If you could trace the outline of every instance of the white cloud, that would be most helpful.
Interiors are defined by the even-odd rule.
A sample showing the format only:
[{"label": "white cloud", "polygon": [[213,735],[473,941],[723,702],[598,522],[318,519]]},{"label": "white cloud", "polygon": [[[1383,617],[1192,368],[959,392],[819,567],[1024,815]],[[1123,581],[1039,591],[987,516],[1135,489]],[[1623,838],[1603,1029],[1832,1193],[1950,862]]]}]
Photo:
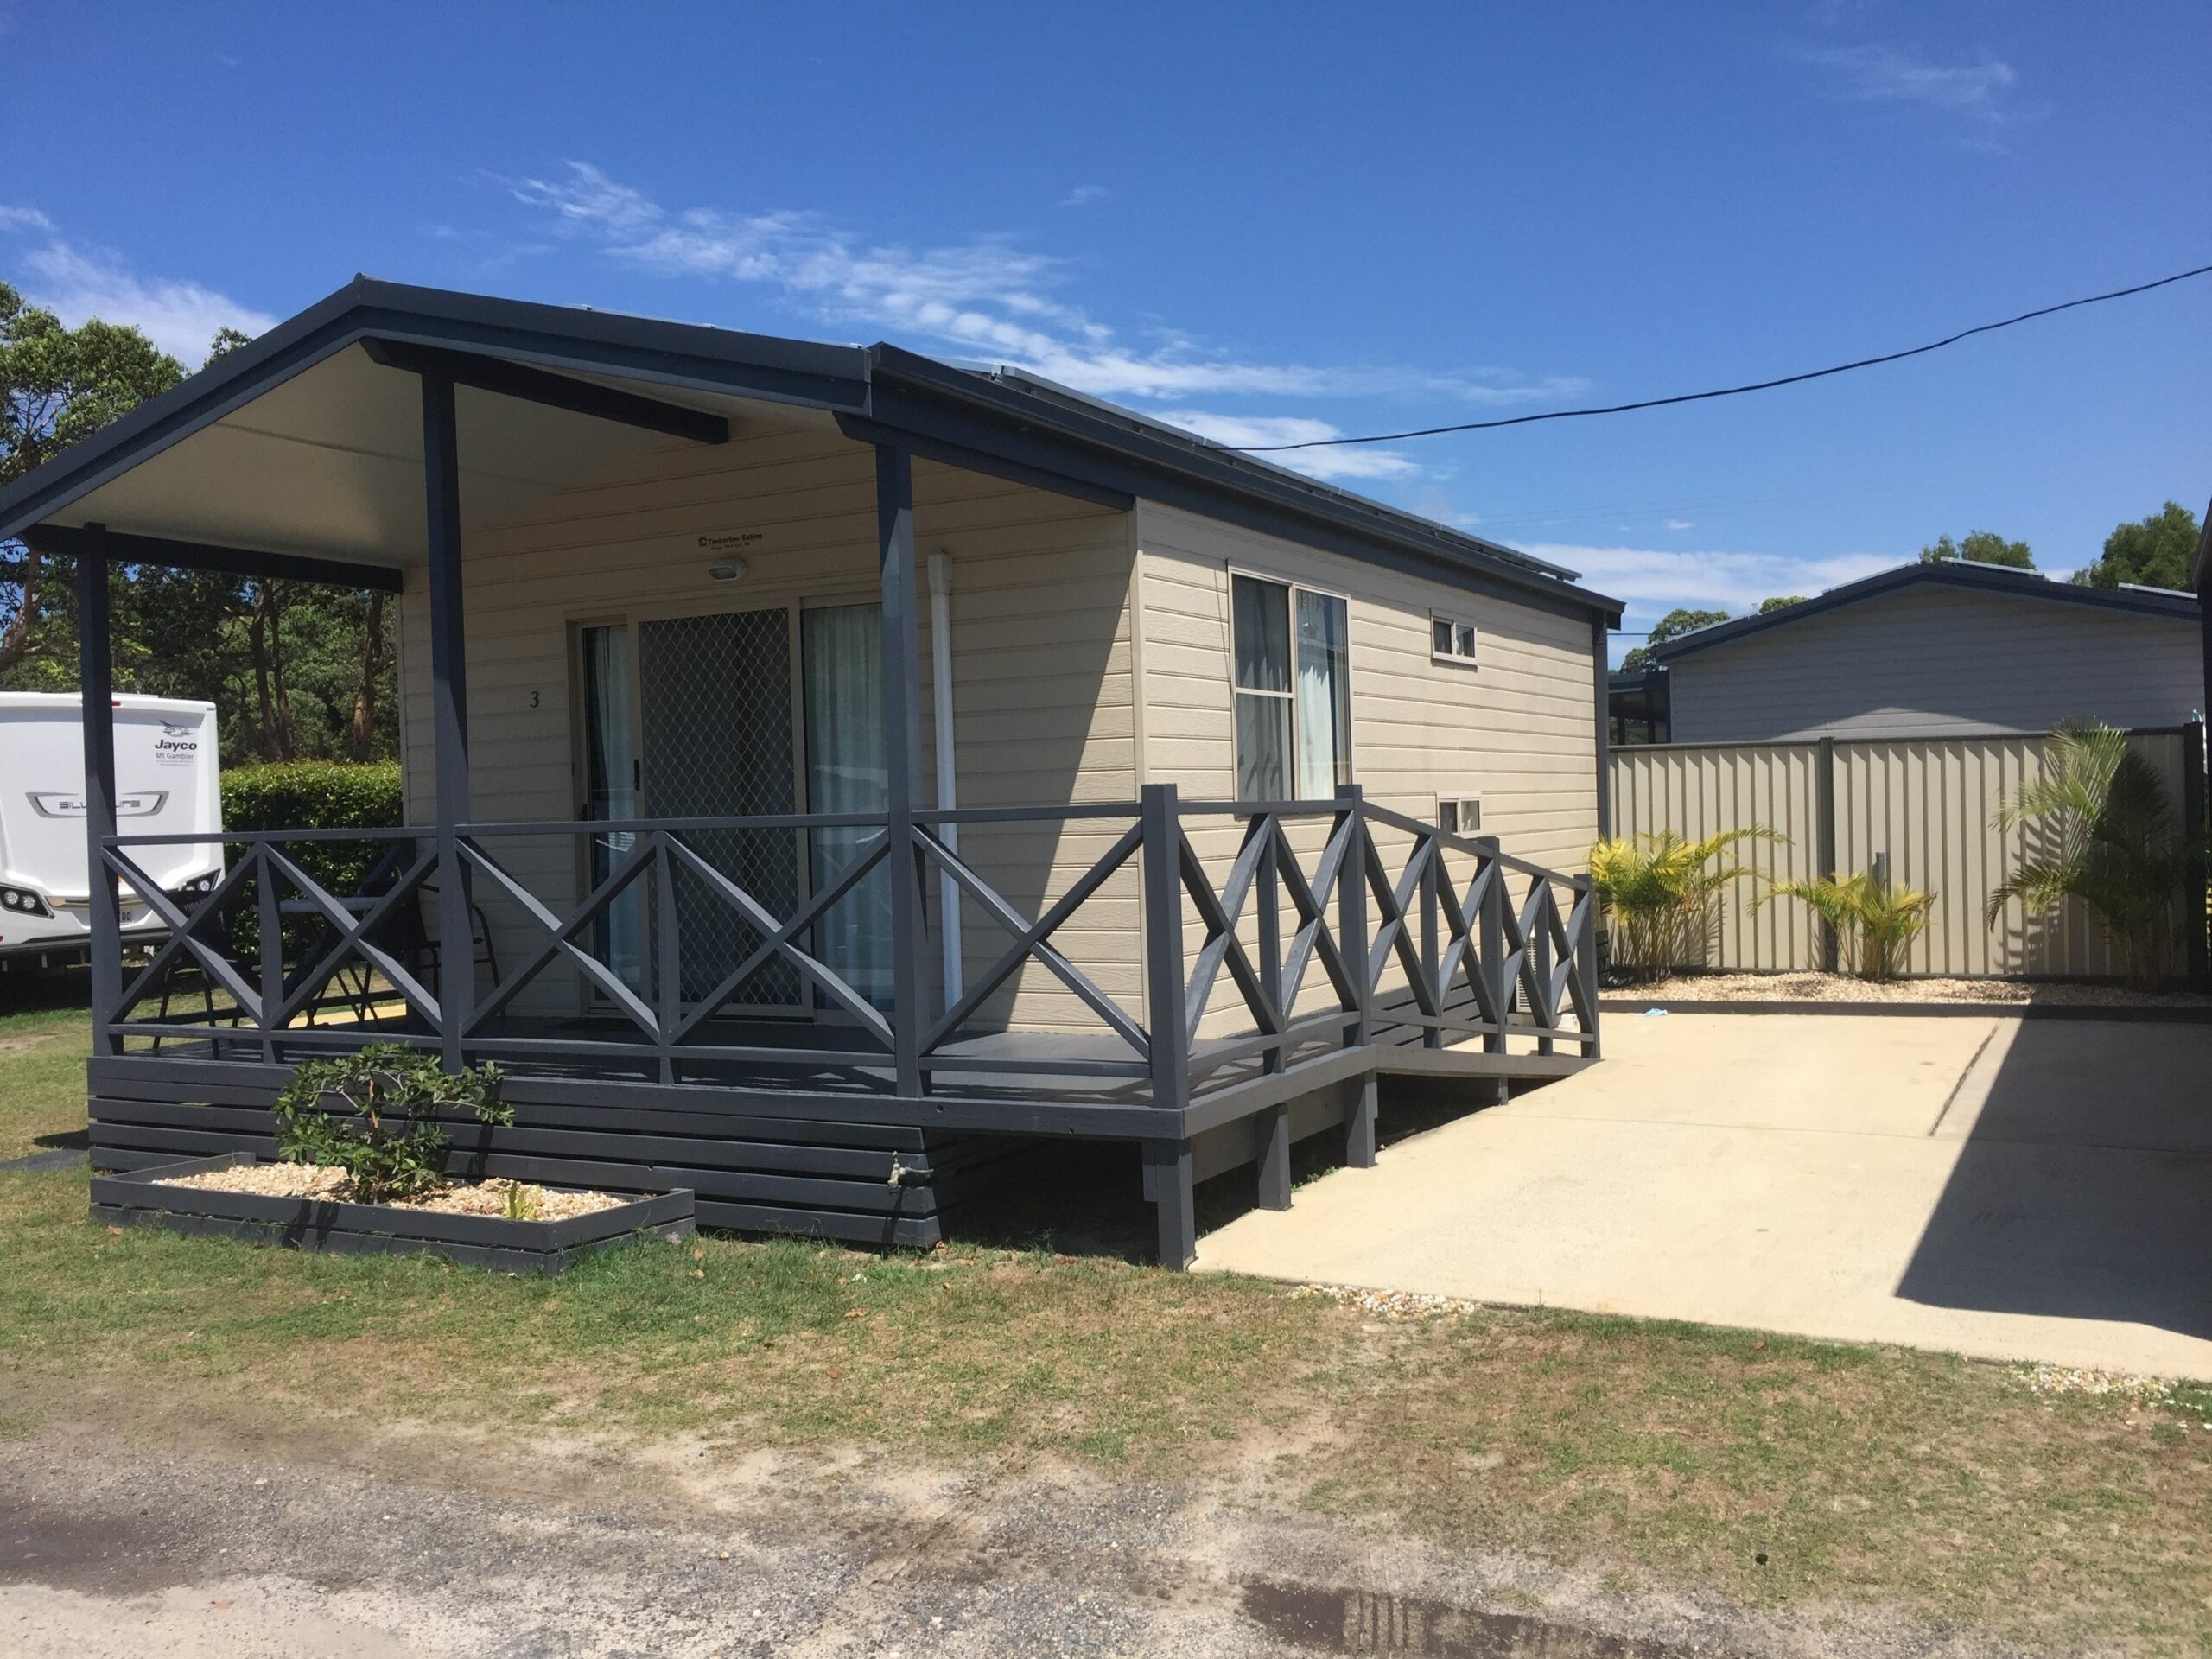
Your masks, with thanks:
[{"label": "white cloud", "polygon": [[2018,79],[2011,65],[1986,56],[1980,63],[1945,67],[1891,45],[1869,44],[1850,47],[1802,49],[1792,54],[1801,60],[1830,71],[1839,94],[1859,101],[1916,103],[1942,110],[1964,112],[1993,123],[2009,118],[1999,100]]},{"label": "white cloud", "polygon": [[1678,518],[1669,518],[1664,524],[1666,529],[1675,531],[1685,531],[1694,527],[1692,521]]},{"label": "white cloud", "polygon": [[126,269],[117,256],[102,251],[83,249],[57,238],[22,257],[22,263],[29,275],[23,285],[29,297],[73,327],[95,316],[110,323],[137,326],[159,347],[192,368],[201,364],[218,330],[229,326],[255,335],[274,326],[278,320],[195,283],[144,278]]},{"label": "white cloud", "polygon": [[1075,188],[1058,201],[1057,206],[1065,208],[1080,207],[1110,200],[1111,193],[1106,187],[1094,184],[1084,184]]},{"label": "white cloud", "polygon": [[[1241,416],[1177,409],[1160,412],[1157,418],[1232,449],[1277,444],[1312,442],[1343,435],[1339,428],[1317,418],[1292,416]],[[1293,450],[1259,457],[1323,480],[1351,479],[1376,480],[1409,478],[1421,471],[1417,463],[1402,454],[1366,446]]]},{"label": "white cloud", "polygon": [[555,178],[501,181],[518,201],[548,215],[557,230],[598,242],[614,256],[654,271],[763,284],[821,324],[896,332],[1027,369],[1089,394],[1167,402],[1191,396],[1352,397],[1414,394],[1444,397],[1484,408],[1569,397],[1585,387],[1580,379],[1556,376],[1531,379],[1491,369],[1453,372],[1388,365],[1325,365],[1241,360],[1163,330],[1148,346],[1132,346],[1062,296],[1071,278],[1067,263],[999,235],[931,247],[869,243],[818,213],[785,211],[737,214],[713,208],[669,209],[588,163],[572,162]]},{"label": "white cloud", "polygon": [[11,206],[0,202],[0,232],[51,232],[54,228],[52,222],[46,214],[34,208]]},{"label": "white cloud", "polygon": [[1586,585],[1629,601],[1632,613],[1649,617],[1678,605],[1744,613],[1754,609],[1761,600],[1776,594],[1812,594],[1899,564],[1897,556],[1875,554],[1845,554],[1816,558],[1796,558],[1778,554],[1548,543],[1515,543],[1531,556],[1580,571]]}]

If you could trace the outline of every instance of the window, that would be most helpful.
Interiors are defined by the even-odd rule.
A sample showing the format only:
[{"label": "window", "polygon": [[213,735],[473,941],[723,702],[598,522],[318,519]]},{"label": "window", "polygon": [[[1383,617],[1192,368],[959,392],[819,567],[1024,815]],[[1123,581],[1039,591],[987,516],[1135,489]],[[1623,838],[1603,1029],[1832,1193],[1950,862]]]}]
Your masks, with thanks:
[{"label": "window", "polygon": [[1437,824],[1445,833],[1465,836],[1474,836],[1482,834],[1481,798],[1476,796],[1439,796],[1437,808]]},{"label": "window", "polygon": [[1433,658],[1472,666],[1477,659],[1477,631],[1474,624],[1437,614],[1432,617],[1432,654]]},{"label": "window", "polygon": [[1236,787],[1243,800],[1324,799],[1351,779],[1347,605],[1339,597],[1251,576],[1233,575],[1231,582]]}]

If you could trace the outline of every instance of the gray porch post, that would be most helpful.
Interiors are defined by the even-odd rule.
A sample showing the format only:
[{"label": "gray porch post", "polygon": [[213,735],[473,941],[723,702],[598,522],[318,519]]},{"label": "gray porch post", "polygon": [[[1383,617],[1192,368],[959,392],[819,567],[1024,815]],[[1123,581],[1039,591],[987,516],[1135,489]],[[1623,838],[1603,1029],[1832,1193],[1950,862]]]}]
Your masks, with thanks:
[{"label": "gray porch post", "polygon": [[[1346,1046],[1366,1050],[1371,1046],[1373,1011],[1368,885],[1369,830],[1364,813],[1363,785],[1341,784],[1335,791],[1350,816],[1351,840],[1338,879],[1338,946],[1355,977],[1357,997],[1357,1020],[1346,1034]],[[1371,1066],[1345,1084],[1345,1162],[1352,1167],[1371,1167],[1375,1165],[1379,1082]]]},{"label": "gray porch post", "polygon": [[107,1030],[110,1023],[123,1019],[118,880],[107,863],[103,841],[117,832],[109,575],[105,524],[89,524],[77,561],[85,810],[89,898],[87,917],[94,1053],[120,1053],[122,1043]]},{"label": "gray porch post", "polygon": [[1141,880],[1146,1012],[1153,1105],[1174,1115],[1174,1132],[1143,1142],[1142,1197],[1154,1206],[1160,1262],[1171,1269],[1184,1269],[1195,1255],[1195,1214],[1191,1141],[1182,1133],[1181,1120],[1190,1097],[1187,993],[1185,971],[1181,831],[1178,787],[1173,783],[1153,783],[1140,787],[1140,813],[1144,842]]},{"label": "gray porch post", "polygon": [[1592,651],[1594,662],[1596,801],[1598,833],[1602,839],[1612,836],[1612,824],[1610,736],[1609,634],[1605,618],[1599,617],[1592,623]]},{"label": "gray porch post", "polygon": [[911,451],[896,444],[879,444],[875,445],[881,635],[881,718],[887,760],[887,868],[891,883],[893,1059],[897,1094],[912,1098],[923,1093],[920,1044],[925,1014],[924,1004],[925,931],[914,818],[920,757],[915,563]]},{"label": "gray porch post", "polygon": [[436,988],[442,1063],[449,1072],[465,1065],[462,1038],[473,1001],[474,963],[467,889],[462,862],[459,826],[469,817],[468,742],[455,389],[448,378],[428,374],[421,376],[432,670],[432,723],[435,764],[435,839],[438,858],[439,972]]}]

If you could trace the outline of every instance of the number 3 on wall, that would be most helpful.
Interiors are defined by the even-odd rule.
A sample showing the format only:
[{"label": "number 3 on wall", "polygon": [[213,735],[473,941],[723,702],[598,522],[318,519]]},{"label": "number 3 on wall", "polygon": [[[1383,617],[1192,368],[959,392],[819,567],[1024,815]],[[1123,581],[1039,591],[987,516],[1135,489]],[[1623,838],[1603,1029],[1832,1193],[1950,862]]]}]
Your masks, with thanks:
[{"label": "number 3 on wall", "polygon": [[535,709],[540,706],[540,692],[534,690],[529,695],[529,708]]}]

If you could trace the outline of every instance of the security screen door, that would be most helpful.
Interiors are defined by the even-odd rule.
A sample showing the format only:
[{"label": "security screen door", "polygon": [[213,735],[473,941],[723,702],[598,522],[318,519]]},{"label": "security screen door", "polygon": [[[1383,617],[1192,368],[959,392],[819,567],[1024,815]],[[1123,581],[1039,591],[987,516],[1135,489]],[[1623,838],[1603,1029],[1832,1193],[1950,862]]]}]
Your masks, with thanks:
[{"label": "security screen door", "polygon": [[[645,808],[654,818],[787,815],[798,810],[793,746],[790,613],[780,607],[641,622],[638,630]],[[761,934],[693,873],[679,869],[676,882],[681,1000],[690,1005],[705,996],[761,942]],[[786,829],[692,831],[683,837],[693,850],[781,921],[798,906],[800,868],[797,832]],[[787,959],[764,965],[734,996],[742,1004],[795,1007],[800,1000],[799,979]]]}]

